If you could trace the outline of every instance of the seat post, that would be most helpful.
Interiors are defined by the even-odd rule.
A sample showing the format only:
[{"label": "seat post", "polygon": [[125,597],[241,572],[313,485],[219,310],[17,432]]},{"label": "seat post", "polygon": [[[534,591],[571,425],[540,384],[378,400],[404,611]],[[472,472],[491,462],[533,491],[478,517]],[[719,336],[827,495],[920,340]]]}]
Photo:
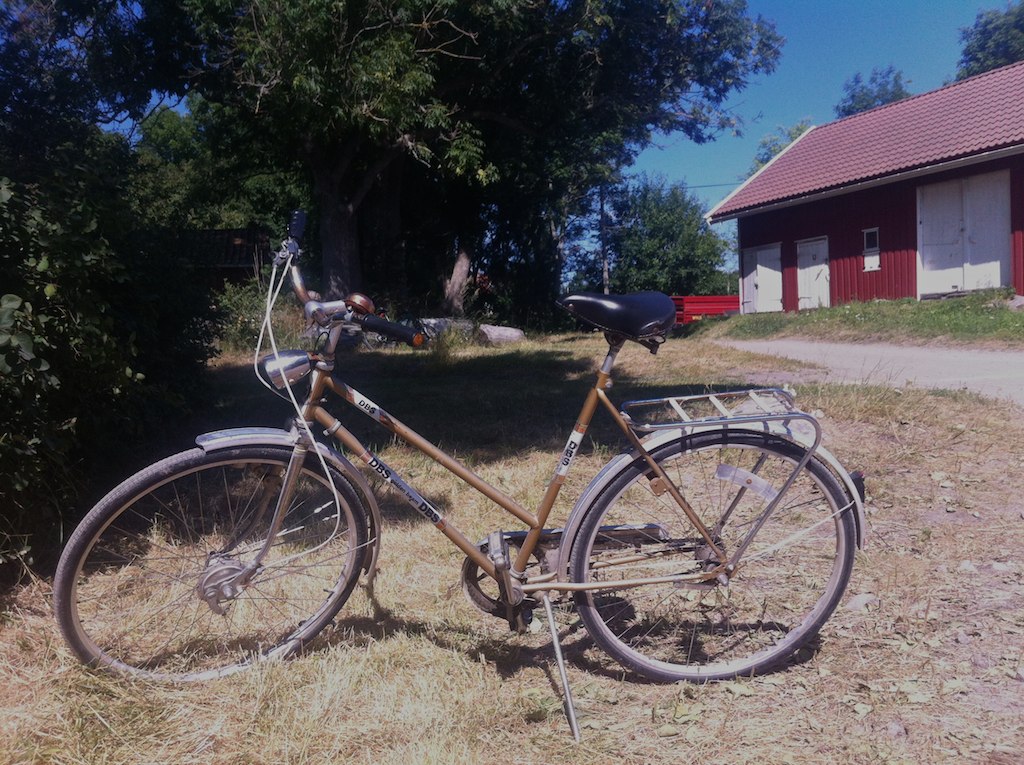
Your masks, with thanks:
[{"label": "seat post", "polygon": [[605,332],[605,338],[609,345],[608,351],[599,372],[605,375],[610,375],[617,355],[622,348],[625,342],[625,337],[621,335],[609,332]]}]

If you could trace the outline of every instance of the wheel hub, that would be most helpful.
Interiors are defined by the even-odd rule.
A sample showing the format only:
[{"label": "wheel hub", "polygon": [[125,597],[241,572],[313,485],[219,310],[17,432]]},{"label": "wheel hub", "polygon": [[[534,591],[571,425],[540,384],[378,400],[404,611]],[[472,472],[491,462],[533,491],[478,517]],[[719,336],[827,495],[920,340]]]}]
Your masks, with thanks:
[{"label": "wheel hub", "polygon": [[199,597],[205,601],[213,612],[219,615],[224,615],[226,611],[222,604],[238,597],[243,590],[238,581],[245,567],[235,560],[227,556],[211,556],[204,571],[201,575],[196,589]]}]

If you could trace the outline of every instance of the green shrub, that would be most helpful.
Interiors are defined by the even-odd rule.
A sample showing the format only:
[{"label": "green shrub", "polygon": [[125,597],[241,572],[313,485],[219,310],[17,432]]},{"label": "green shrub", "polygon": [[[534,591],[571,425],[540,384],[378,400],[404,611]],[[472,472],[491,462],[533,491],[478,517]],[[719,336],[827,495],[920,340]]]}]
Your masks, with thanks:
[{"label": "green shrub", "polygon": [[[265,274],[260,277],[237,283],[226,283],[217,298],[217,307],[221,318],[219,339],[221,350],[241,353],[253,353],[264,318],[269,276]],[[276,340],[279,347],[301,345],[301,337],[305,329],[302,309],[291,295],[290,284],[286,282],[272,314]]]},{"label": "green shrub", "polygon": [[181,263],[170,242],[143,236],[126,222],[117,187],[111,189],[101,160],[92,168],[62,167],[45,187],[0,180],[0,412],[0,561],[16,557],[39,545],[32,537],[45,539],[41,546],[50,550],[58,539],[59,523],[80,496],[85,478],[118,454],[124,454],[132,438],[145,439],[147,428],[180,412],[198,370],[209,355],[215,327],[207,295]]}]

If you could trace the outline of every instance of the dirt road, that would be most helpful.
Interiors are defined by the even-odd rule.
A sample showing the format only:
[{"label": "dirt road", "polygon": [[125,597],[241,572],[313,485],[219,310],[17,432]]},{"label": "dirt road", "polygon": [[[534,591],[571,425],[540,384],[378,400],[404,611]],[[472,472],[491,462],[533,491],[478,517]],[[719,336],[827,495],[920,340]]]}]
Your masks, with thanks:
[{"label": "dirt road", "polygon": [[991,397],[1011,400],[1024,407],[1024,351],[999,351],[936,347],[917,347],[877,343],[833,343],[786,339],[755,341],[715,340],[714,342],[748,351],[812,362],[825,368],[827,379],[840,382],[867,382],[900,387],[909,383],[924,387],[954,389],[965,388]]}]

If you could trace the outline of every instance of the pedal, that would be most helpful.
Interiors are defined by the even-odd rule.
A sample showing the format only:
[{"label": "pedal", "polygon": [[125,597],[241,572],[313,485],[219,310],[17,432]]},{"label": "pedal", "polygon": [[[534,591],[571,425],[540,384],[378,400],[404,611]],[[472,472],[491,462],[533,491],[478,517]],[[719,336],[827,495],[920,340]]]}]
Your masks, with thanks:
[{"label": "pedal", "polygon": [[524,599],[524,595],[521,585],[512,575],[508,541],[500,530],[490,533],[488,540],[488,558],[495,568],[495,577],[498,584],[500,601],[505,607],[505,617],[511,629],[517,632],[524,631],[526,625],[523,621],[521,605]]},{"label": "pedal", "polygon": [[712,580],[710,581],[693,582],[685,581],[678,581],[673,585],[675,589],[682,589],[700,591],[710,591],[716,589],[721,585],[728,585],[728,580],[721,582],[718,580]]},{"label": "pedal", "polygon": [[536,603],[531,599],[524,599],[519,605],[514,607],[514,623],[509,623],[512,630],[518,634],[527,634],[531,631],[530,626],[533,621],[533,613]]}]

